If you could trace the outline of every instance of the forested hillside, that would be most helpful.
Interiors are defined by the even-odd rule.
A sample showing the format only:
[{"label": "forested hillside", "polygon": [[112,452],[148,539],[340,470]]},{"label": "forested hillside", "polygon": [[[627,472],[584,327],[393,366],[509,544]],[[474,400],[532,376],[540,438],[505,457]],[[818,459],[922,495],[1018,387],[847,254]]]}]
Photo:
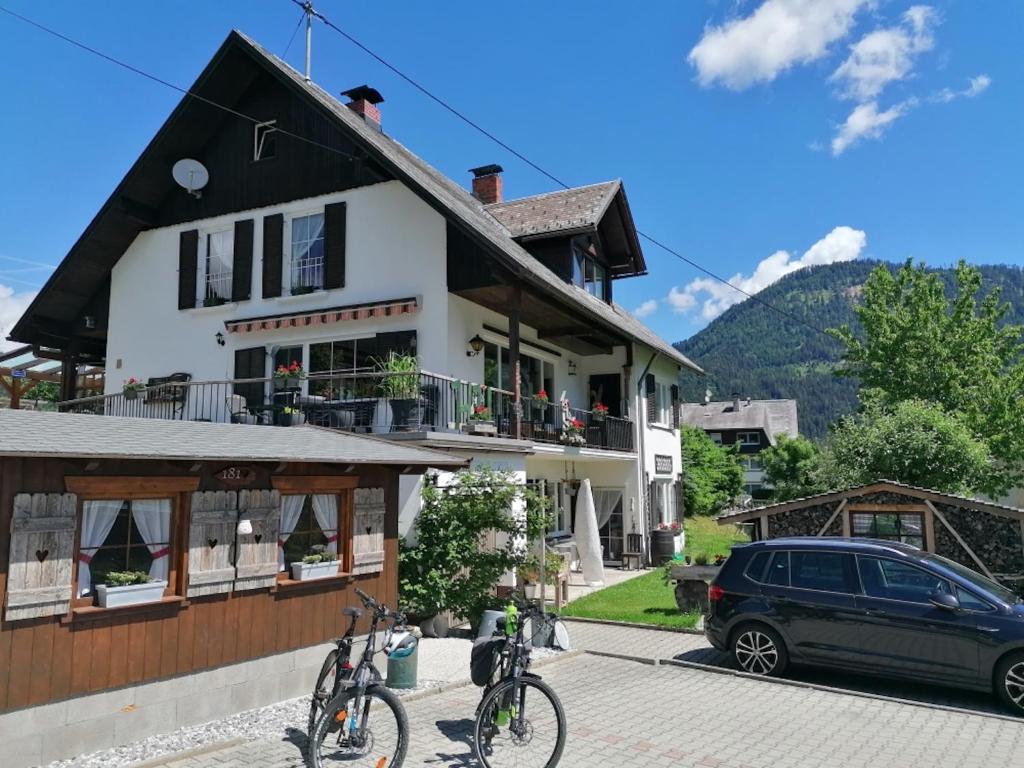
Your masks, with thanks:
[{"label": "forested hillside", "polygon": [[[856,408],[856,382],[833,374],[842,347],[836,342],[749,299],[729,309],[699,333],[674,345],[708,372],[706,380],[691,376],[684,377],[684,397],[690,401],[702,401],[705,385],[711,389],[713,399],[727,399],[734,392],[755,398],[792,398],[797,399],[801,433],[813,438],[825,436],[829,423]],[[872,269],[883,262],[863,260],[806,268],[783,278],[758,294],[766,301],[823,329],[847,323],[855,325],[854,305],[859,298],[860,289]],[[981,266],[985,291],[1000,285],[1004,299],[1012,304],[1009,322],[1024,323],[1024,270],[1016,266]],[[951,285],[952,270],[939,270]]]}]

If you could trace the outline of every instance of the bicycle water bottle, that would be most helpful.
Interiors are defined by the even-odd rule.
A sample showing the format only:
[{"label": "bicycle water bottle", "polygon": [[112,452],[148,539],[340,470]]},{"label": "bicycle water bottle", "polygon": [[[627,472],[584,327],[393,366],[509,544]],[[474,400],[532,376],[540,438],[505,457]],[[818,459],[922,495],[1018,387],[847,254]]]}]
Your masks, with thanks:
[{"label": "bicycle water bottle", "polygon": [[505,629],[506,635],[511,637],[517,633],[518,609],[514,604],[508,604],[505,609]]}]

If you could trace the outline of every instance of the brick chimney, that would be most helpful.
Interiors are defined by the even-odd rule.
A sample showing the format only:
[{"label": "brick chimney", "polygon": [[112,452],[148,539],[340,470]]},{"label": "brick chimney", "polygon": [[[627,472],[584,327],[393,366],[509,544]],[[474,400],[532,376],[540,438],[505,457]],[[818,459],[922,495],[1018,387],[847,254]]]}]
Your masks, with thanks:
[{"label": "brick chimney", "polygon": [[474,176],[472,183],[472,193],[475,198],[485,204],[499,203],[503,201],[503,182],[501,174],[504,169],[499,165],[491,164],[469,170]]},{"label": "brick chimney", "polygon": [[381,110],[376,106],[384,101],[380,93],[375,89],[365,84],[345,91],[340,95],[350,98],[346,106],[362,117],[369,126],[381,131]]}]

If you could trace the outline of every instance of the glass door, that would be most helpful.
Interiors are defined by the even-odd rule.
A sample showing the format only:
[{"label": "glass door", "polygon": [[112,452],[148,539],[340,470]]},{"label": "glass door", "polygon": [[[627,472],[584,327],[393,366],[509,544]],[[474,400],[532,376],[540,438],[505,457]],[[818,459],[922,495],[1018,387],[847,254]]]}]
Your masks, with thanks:
[{"label": "glass door", "polygon": [[624,547],[623,504],[621,496],[613,509],[609,519],[599,530],[599,534],[602,550],[603,559],[605,564],[616,565],[621,564],[622,554]]}]

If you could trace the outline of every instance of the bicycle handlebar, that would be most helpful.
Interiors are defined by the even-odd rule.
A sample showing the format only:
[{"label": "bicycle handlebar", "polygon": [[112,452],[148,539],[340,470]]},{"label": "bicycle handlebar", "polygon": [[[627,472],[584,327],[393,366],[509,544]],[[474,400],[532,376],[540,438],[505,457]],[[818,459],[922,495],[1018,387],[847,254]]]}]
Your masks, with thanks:
[{"label": "bicycle handlebar", "polygon": [[391,619],[398,623],[405,623],[405,617],[402,613],[388,609],[387,606],[379,602],[374,598],[356,586],[353,590],[367,607],[373,610],[382,618]]}]

